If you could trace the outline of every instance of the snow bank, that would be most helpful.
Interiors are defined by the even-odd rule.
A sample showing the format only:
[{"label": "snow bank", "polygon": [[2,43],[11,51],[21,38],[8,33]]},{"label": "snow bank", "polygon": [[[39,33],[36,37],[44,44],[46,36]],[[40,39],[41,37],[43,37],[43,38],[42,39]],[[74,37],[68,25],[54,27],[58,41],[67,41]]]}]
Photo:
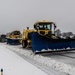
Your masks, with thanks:
[{"label": "snow bank", "polygon": [[5,45],[5,47],[9,48],[9,49],[18,53],[20,53],[24,55],[25,55],[25,56],[37,61],[38,62],[39,62],[47,66],[53,67],[55,69],[60,71],[61,72],[67,73],[67,75],[75,75],[75,67],[71,66],[71,65],[60,62],[47,57],[45,57],[41,55],[37,55],[33,54],[34,53],[30,50],[20,48],[22,47],[20,46],[10,46],[12,45],[8,46],[10,45]]}]

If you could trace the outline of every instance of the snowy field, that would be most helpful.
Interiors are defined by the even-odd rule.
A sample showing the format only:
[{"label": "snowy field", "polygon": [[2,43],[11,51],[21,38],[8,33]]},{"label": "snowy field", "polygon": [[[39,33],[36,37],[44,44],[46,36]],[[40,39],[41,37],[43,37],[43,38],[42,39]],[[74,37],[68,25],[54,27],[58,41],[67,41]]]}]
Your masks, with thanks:
[{"label": "snowy field", "polygon": [[[53,59],[49,57],[47,57],[43,55],[39,54],[41,55],[37,54],[39,55],[32,54],[34,53],[29,49],[24,49],[20,46],[22,45],[16,46],[13,45],[12,47],[12,45],[0,44],[1,45],[6,48],[13,51],[14,52],[19,53],[23,55],[24,55],[24,56],[36,61],[36,62],[43,63],[41,64],[48,66],[46,67],[51,67],[58,71],[62,73],[65,73],[61,75],[66,75],[64,74],[69,75],[75,75],[75,66],[68,64],[64,62],[64,58],[63,61],[58,60],[60,58],[56,58],[57,60]],[[61,57],[60,59],[62,60]],[[66,59],[68,62],[67,58]],[[37,75],[36,73],[35,75]],[[41,73],[40,75],[42,75]],[[14,57],[15,57],[15,56],[14,55]],[[74,61],[73,62],[74,64]],[[17,75],[17,74],[16,73],[16,75]],[[55,74],[54,73],[54,75],[55,75]]]}]

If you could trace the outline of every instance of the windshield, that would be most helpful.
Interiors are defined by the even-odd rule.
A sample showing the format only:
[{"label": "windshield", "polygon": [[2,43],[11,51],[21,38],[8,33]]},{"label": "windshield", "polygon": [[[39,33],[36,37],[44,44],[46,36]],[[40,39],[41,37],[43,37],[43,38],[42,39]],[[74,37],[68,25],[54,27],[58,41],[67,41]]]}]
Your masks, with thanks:
[{"label": "windshield", "polygon": [[15,35],[19,35],[20,33],[20,31],[14,31],[13,34]]},{"label": "windshield", "polygon": [[52,24],[50,23],[39,23],[39,29],[42,30],[51,30],[51,28]]}]

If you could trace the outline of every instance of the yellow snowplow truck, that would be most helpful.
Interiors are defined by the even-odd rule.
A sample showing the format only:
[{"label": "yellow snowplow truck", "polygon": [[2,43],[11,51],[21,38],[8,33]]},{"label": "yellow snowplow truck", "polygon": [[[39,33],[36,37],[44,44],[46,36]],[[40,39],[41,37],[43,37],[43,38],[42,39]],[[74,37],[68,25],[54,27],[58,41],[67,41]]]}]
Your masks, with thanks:
[{"label": "yellow snowplow truck", "polygon": [[16,30],[12,32],[7,34],[7,44],[11,44],[16,45],[20,44],[21,36],[21,35],[20,31]]},{"label": "yellow snowplow truck", "polygon": [[[56,36],[55,32],[56,26],[54,22],[47,21],[45,20],[41,20],[43,21],[39,21],[34,24],[34,29],[33,30],[29,29],[29,28],[28,26],[26,30],[23,30],[22,39],[22,44],[23,48],[32,47],[32,51],[36,53],[37,52],[42,52],[47,51],[45,52],[49,51],[53,51],[51,52],[58,51],[63,51],[63,50],[67,51],[73,49],[75,49],[75,39],[73,38],[68,37],[70,38],[63,38]],[[69,48],[71,49],[68,49]]]}]

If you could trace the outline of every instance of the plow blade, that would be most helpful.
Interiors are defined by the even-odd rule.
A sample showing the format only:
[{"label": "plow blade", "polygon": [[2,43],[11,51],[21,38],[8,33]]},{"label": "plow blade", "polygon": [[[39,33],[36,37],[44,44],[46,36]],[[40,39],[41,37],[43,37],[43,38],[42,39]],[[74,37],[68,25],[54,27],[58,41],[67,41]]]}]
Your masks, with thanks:
[{"label": "plow blade", "polygon": [[32,39],[32,44],[33,52],[39,52],[50,51],[54,52],[52,51],[62,51],[64,48],[65,52],[66,50],[70,50],[73,49],[74,51],[75,47],[75,39],[53,39],[42,36],[40,36],[36,31],[34,34],[33,32]]},{"label": "plow blade", "polygon": [[20,44],[20,40],[18,39],[12,39],[8,38],[7,40],[7,44],[15,45],[19,45]]}]

